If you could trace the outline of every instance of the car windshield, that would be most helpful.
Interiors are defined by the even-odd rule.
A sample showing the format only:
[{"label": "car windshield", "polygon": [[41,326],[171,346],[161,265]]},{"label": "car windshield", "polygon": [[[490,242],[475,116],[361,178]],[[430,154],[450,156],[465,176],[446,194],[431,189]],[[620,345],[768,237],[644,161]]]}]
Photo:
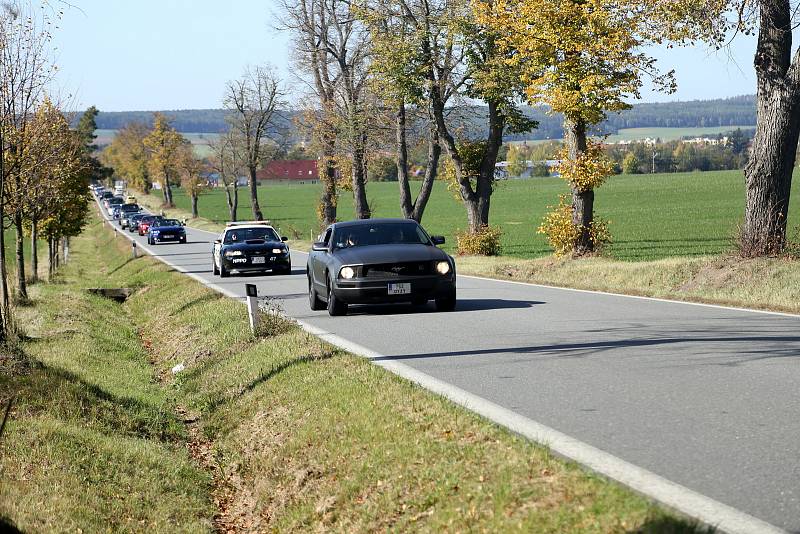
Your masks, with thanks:
[{"label": "car windshield", "polygon": [[139,206],[136,204],[124,204],[121,209],[124,211],[130,212],[134,212],[139,210]]},{"label": "car windshield", "polygon": [[113,198],[109,200],[109,204],[114,205],[122,204],[123,200],[119,198]]},{"label": "car windshield", "polygon": [[240,228],[238,229],[229,230],[225,233],[224,244],[230,244],[244,242],[250,240],[275,241],[280,241],[280,239],[272,228]]},{"label": "car windshield", "polygon": [[180,226],[180,222],[178,220],[174,219],[166,219],[162,220],[158,220],[154,222],[153,226],[155,227],[176,226]]},{"label": "car windshield", "polygon": [[148,216],[144,216],[141,220],[141,222],[150,223],[154,221],[161,220],[161,216],[157,216],[147,215]]},{"label": "car windshield", "polygon": [[335,248],[346,248],[358,246],[404,244],[430,244],[429,239],[422,228],[418,224],[401,222],[362,224],[337,229],[334,236]]}]

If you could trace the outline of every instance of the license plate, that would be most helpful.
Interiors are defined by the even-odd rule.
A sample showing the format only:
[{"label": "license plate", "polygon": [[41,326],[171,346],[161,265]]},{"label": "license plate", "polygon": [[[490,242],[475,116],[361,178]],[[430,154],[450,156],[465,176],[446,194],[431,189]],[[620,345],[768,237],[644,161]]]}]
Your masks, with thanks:
[{"label": "license plate", "polygon": [[388,295],[396,295],[411,294],[411,283],[389,283],[388,286]]},{"label": "license plate", "polygon": [[165,239],[170,239],[174,238],[174,236],[170,234],[166,234],[161,237]]},{"label": "license plate", "polygon": [[256,264],[261,264],[265,263],[266,258],[264,257],[255,257],[251,258],[251,263]]}]

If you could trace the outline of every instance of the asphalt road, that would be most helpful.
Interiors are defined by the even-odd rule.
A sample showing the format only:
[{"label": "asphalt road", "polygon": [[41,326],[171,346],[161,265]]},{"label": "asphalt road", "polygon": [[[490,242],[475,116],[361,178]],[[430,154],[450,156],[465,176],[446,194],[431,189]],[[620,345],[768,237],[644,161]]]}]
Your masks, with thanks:
[{"label": "asphalt road", "polygon": [[770,314],[568,290],[459,276],[457,311],[438,314],[431,303],[423,309],[409,306],[351,307],[349,316],[332,318],[325,312],[311,312],[308,308],[304,253],[293,251],[292,275],[213,277],[210,254],[214,234],[188,228],[188,243],[151,246],[158,258],[242,297],[245,283],[256,283],[260,294],[278,298],[289,315],[382,355],[376,359],[397,361],[556,430],[692,490],[786,530],[800,533],[800,317]]}]

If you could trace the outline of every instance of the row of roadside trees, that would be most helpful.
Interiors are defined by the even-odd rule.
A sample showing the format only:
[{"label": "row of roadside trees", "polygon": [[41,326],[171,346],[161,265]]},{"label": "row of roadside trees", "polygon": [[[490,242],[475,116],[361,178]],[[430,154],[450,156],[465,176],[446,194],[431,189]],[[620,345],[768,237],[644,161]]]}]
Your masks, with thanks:
[{"label": "row of roadside trees", "polygon": [[[72,130],[59,102],[47,91],[52,87],[55,68],[50,56],[51,27],[60,14],[47,6],[36,8],[25,1],[4,3],[0,8],[0,174],[0,343],[5,343],[14,332],[13,302],[28,300],[28,284],[38,281],[39,263],[38,246],[43,240],[48,246],[49,271],[52,276],[57,265],[62,241],[78,234],[85,223],[89,196],[88,186],[93,175],[102,174],[103,170],[99,163],[91,157],[94,126],[88,123],[91,114]],[[30,239],[30,273],[26,269],[26,236]],[[16,276],[11,280],[8,266],[12,263],[8,256],[12,249]],[[14,246],[6,242],[7,230],[14,231]]]},{"label": "row of roadside trees", "polygon": [[167,116],[156,112],[152,125],[141,123],[131,123],[122,128],[101,155],[102,162],[114,169],[115,175],[128,181],[128,186],[148,194],[155,183],[163,194],[163,207],[174,207],[173,187],[180,185],[191,200],[192,217],[198,217],[198,201],[201,194],[209,188],[212,177],[225,192],[231,221],[238,219],[239,183],[241,177],[246,177],[253,217],[258,220],[264,220],[259,202],[256,173],[269,161],[285,150],[287,136],[275,124],[280,109],[285,109],[284,90],[271,68],[258,66],[247,69],[240,78],[229,82],[226,86],[224,104],[227,110],[228,131],[210,143],[210,155],[201,158],[194,153],[191,143],[172,126]]},{"label": "row of roadside trees", "polygon": [[[280,27],[292,33],[297,66],[311,86],[315,104],[308,123],[321,163],[320,176],[324,185],[319,211],[322,225],[335,221],[341,174],[349,175],[357,218],[370,217],[365,176],[369,151],[393,134],[402,215],[421,220],[438,172],[440,157],[446,156],[445,174],[466,208],[469,233],[479,234],[488,228],[496,159],[505,134],[536,127],[520,111],[519,104],[543,105],[565,117],[561,174],[571,186],[571,196],[561,202],[556,230],[569,225],[567,249],[578,255],[592,252],[600,241],[594,214],[595,191],[614,169],[587,133],[609,114],[629,108],[646,81],[668,93],[677,86],[672,72],[660,72],[654,59],[644,51],[655,45],[705,45],[721,47],[737,34],[759,33],[755,63],[758,82],[758,121],[752,153],[744,172],[748,183],[745,220],[739,237],[744,255],[776,253],[785,247],[789,192],[800,127],[800,56],[792,53],[793,6],[791,0],[637,0],[622,2],[606,0],[283,0]],[[408,146],[410,138],[427,145],[427,163],[419,193],[414,198],[409,187]],[[481,102],[487,107],[486,124],[480,137],[464,129],[453,113],[462,102]]]}]

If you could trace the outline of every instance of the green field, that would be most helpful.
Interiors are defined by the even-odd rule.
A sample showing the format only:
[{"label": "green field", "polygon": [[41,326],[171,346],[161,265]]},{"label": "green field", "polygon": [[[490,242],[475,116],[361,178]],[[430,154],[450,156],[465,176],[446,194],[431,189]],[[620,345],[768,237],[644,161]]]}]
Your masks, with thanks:
[{"label": "green field", "polygon": [[732,126],[692,127],[677,127],[673,128],[665,127],[647,127],[620,129],[617,134],[609,135],[607,139],[610,142],[625,140],[641,140],[649,137],[653,139],[659,138],[663,141],[677,140],[684,137],[695,136],[707,136],[730,132],[739,128],[743,130],[754,129],[756,125],[736,125]]},{"label": "green field", "polygon": [[[644,127],[620,129],[617,134],[612,134],[608,136],[606,140],[610,142],[641,140],[648,138],[654,139],[658,138],[664,141],[678,140],[684,137],[707,136],[730,132],[739,128],[743,130],[751,130],[755,128],[755,125],[733,125],[731,126],[689,127]],[[549,141],[550,139],[543,140],[537,139],[538,140],[506,141],[506,144],[523,144],[532,145]]]},{"label": "green field", "polygon": [[[741,171],[720,171],[716,172],[643,175],[622,175],[611,178],[597,193],[595,204],[597,214],[610,221],[614,241],[607,251],[611,257],[626,260],[643,260],[677,256],[691,256],[717,254],[731,249],[734,233],[743,216],[744,196],[743,177]],[[546,241],[536,230],[549,205],[557,203],[558,195],[568,192],[566,184],[558,178],[502,181],[492,199],[491,223],[503,229],[503,254],[524,259],[550,254]],[[317,229],[314,207],[320,193],[320,185],[271,185],[259,188],[259,198],[265,215],[289,237],[307,240]],[[445,248],[452,251],[455,231],[467,227],[464,207],[446,191],[443,183],[437,183],[422,223],[430,233],[446,235],[448,242]],[[397,183],[368,183],[368,195],[377,216],[396,217],[400,215]],[[223,190],[215,190],[201,197],[199,204],[200,216],[220,222],[228,220]],[[800,224],[800,192],[795,185],[789,226],[794,229]],[[339,218],[345,220],[353,217],[352,198],[344,192],[339,204]],[[250,215],[247,189],[240,190],[239,218],[247,219]],[[189,209],[189,199],[176,190],[175,200],[179,208]]]}]

